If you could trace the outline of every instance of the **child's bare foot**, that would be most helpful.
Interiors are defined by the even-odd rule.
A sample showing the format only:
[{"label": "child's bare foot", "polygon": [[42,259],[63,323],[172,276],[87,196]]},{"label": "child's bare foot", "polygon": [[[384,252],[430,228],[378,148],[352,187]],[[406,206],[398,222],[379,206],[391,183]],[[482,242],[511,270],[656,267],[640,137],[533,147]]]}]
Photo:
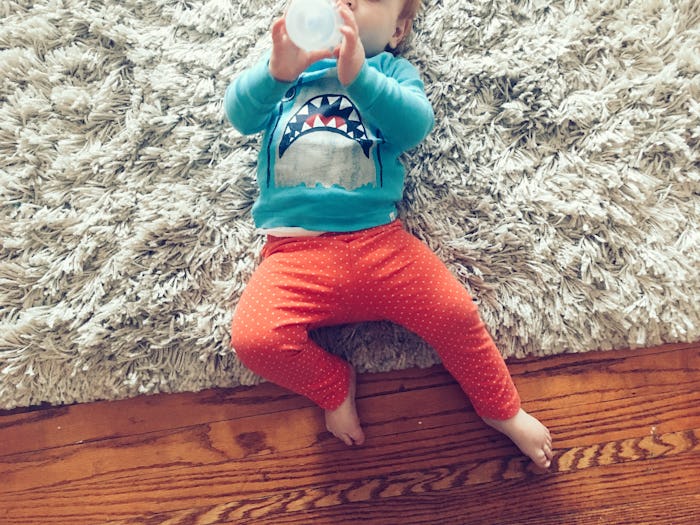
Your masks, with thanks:
[{"label": "child's bare foot", "polygon": [[505,420],[496,420],[487,418],[483,418],[488,425],[508,436],[518,447],[524,454],[531,458],[536,465],[543,468],[548,468],[551,464],[552,456],[552,440],[549,430],[540,422],[535,418],[520,408],[520,411],[512,418]]},{"label": "child's bare foot", "polygon": [[357,445],[362,445],[365,440],[365,436],[360,424],[355,402],[356,388],[356,376],[354,370],[351,369],[350,385],[347,397],[337,409],[325,411],[326,428],[335,436],[340,439],[348,446]]}]

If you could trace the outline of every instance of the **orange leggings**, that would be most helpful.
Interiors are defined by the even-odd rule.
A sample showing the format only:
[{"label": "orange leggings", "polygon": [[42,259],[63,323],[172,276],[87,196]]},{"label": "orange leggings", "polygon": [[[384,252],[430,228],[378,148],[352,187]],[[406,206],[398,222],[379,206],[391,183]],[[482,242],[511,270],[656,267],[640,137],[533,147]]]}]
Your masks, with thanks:
[{"label": "orange leggings", "polygon": [[350,367],[344,360],[325,351],[309,338],[308,331],[321,327],[367,321],[388,320],[403,326],[420,336],[434,348],[446,368],[460,384],[480,416],[504,420],[515,415],[520,408],[520,399],[502,357],[480,318],[471,296],[432,251],[395,221],[387,225],[351,233],[330,234],[309,238],[289,238],[269,237],[263,251],[263,261],[254,273],[235,310],[232,325],[232,345],[243,364],[262,377],[308,398],[324,409],[336,409],[348,395]]}]

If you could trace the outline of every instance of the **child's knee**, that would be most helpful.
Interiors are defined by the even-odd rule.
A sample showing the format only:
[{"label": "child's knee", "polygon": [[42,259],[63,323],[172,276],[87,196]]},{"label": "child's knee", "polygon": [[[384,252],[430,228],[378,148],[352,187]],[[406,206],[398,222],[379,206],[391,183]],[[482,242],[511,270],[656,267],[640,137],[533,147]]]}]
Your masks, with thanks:
[{"label": "child's knee", "polygon": [[234,320],[231,331],[231,346],[237,356],[244,364],[250,368],[255,368],[255,364],[261,359],[265,350],[264,336],[257,331],[253,330],[249,327],[238,325]]},{"label": "child's knee", "polygon": [[477,306],[468,294],[465,293],[452,296],[443,297],[439,304],[436,305],[435,314],[441,318],[443,324],[450,326],[460,326],[478,324],[480,320]]},{"label": "child's knee", "polygon": [[250,368],[255,369],[258,362],[262,362],[266,359],[266,355],[272,350],[274,343],[270,338],[272,330],[268,327],[260,325],[260,319],[252,320],[250,316],[240,315],[240,312],[235,311],[231,326],[231,346],[238,357],[243,363]]},{"label": "child's knee", "polygon": [[285,352],[295,354],[297,348],[303,345],[303,339],[307,337],[304,331],[291,326],[276,326],[272,324],[265,326],[257,325],[251,326],[240,322],[234,317],[231,330],[231,346],[242,363],[253,371],[257,371],[282,358]]}]

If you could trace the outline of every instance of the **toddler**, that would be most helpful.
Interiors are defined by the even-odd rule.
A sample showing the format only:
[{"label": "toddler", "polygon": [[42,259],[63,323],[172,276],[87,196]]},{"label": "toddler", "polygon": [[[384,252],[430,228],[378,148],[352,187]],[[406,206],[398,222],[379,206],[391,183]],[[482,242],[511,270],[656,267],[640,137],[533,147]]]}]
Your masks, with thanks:
[{"label": "toddler", "polygon": [[272,50],[263,60],[234,80],[225,93],[225,109],[230,122],[243,133],[265,132],[256,175],[261,192],[252,210],[256,225],[267,237],[262,261],[247,285],[233,314],[232,345],[243,364],[259,375],[310,399],[324,410],[327,429],[348,445],[362,445],[366,439],[355,406],[355,372],[347,362],[323,350],[308,337],[309,330],[340,324],[385,320],[400,324],[423,338],[435,349],[448,371],[455,377],[484,421],[506,435],[540,467],[549,467],[552,458],[551,439],[547,428],[520,407],[520,399],[504,362],[467,291],[428,247],[404,229],[397,217],[396,203],[402,198],[404,178],[400,155],[420,143],[433,127],[434,115],[416,68],[394,54],[410,30],[421,0],[344,0],[335,4],[342,19],[342,40],[335,50],[303,51],[290,40],[282,17],[272,24]]}]

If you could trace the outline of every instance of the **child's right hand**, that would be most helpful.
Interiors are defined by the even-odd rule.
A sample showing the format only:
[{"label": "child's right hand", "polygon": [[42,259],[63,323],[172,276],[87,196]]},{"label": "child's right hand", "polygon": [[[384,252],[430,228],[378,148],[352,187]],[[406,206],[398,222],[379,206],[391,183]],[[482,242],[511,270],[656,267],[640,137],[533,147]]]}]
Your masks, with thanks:
[{"label": "child's right hand", "polygon": [[296,80],[302,72],[306,70],[310,65],[324,58],[329,58],[333,56],[332,50],[321,50],[309,52],[301,49],[294,44],[287,33],[284,16],[273,23],[271,31],[273,43],[272,52],[269,63],[269,69],[270,73],[276,80],[284,82],[292,82]]}]

